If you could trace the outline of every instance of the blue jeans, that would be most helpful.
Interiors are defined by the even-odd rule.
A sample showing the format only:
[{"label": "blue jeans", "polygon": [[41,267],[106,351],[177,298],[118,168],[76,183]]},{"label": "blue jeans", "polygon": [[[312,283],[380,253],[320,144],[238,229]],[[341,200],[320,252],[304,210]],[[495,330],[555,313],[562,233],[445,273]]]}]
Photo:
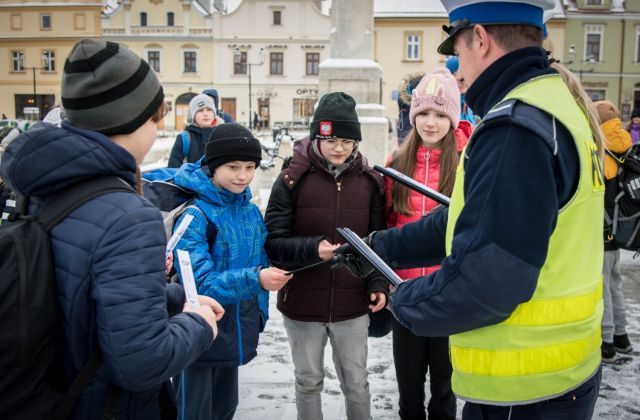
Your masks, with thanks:
[{"label": "blue jeans", "polygon": [[209,365],[194,363],[188,368],[183,370],[181,374],[174,378],[178,416],[178,420],[232,420],[238,404],[238,367],[213,367]]},{"label": "blue jeans", "polygon": [[488,405],[466,402],[462,414],[462,420],[542,420],[555,419],[588,420],[592,418],[599,391],[601,379],[601,367],[599,367],[594,376],[575,389],[560,396],[552,399],[526,405],[508,406],[500,406]]}]

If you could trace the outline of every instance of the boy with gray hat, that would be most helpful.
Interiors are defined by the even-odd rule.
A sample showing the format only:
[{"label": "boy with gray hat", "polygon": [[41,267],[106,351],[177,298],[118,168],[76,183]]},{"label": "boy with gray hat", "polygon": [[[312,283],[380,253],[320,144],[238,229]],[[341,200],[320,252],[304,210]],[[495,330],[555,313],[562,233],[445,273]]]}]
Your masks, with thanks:
[{"label": "boy with gray hat", "polygon": [[600,323],[602,315],[603,208],[602,141],[597,118],[582,87],[566,69],[550,63],[543,45],[543,11],[555,7],[555,0],[497,1],[443,0],[451,24],[444,28],[448,36],[437,50],[442,54],[459,56],[459,72],[469,86],[465,99],[481,120],[462,155],[449,208],[401,228],[375,233],[370,241],[374,250],[398,269],[441,261],[438,272],[400,284],[392,301],[393,312],[399,322],[415,334],[429,337],[450,335],[450,355],[453,368],[452,389],[465,403],[462,419],[514,419],[555,418],[588,419],[592,416],[601,378]]},{"label": "boy with gray hat", "polygon": [[[185,294],[180,286],[166,284],[164,261],[166,241],[160,211],[133,190],[140,184],[139,165],[156,140],[157,126],[165,111],[163,90],[156,76],[147,63],[125,47],[116,43],[86,38],[74,46],[65,62],[61,91],[66,117],[61,128],[46,124],[19,137],[6,149],[0,169],[3,177],[17,194],[29,197],[28,214],[38,214],[45,199],[87,179],[117,176],[123,184],[131,186],[133,192],[110,192],[85,202],[51,229],[49,233],[57,286],[57,297],[61,318],[60,338],[65,352],[54,362],[64,369],[63,380],[70,384],[93,355],[101,354],[102,364],[75,403],[72,415],[74,419],[101,419],[106,406],[113,405],[114,417],[132,419],[159,419],[163,415],[175,415],[175,407],[167,406],[161,414],[161,395],[167,395],[167,380],[193,361],[212,344],[216,322],[224,311],[213,299],[201,297],[198,309],[185,306]],[[15,418],[55,418],[20,414],[13,411]],[[107,388],[118,390],[109,394],[111,404],[107,404]]]}]

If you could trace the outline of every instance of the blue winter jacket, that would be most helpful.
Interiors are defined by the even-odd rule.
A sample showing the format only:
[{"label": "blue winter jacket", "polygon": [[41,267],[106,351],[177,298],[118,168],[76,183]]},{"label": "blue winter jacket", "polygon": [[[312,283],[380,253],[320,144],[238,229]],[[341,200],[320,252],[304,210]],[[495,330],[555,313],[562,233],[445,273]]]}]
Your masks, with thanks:
[{"label": "blue winter jacket", "polygon": [[[95,345],[99,345],[105,362],[77,401],[73,419],[101,419],[104,406],[107,381],[120,388],[117,405],[118,419],[159,419],[158,397],[161,385],[194,360],[211,345],[213,335],[210,326],[198,315],[185,313],[168,318],[167,293],[164,269],[164,250],[166,241],[160,212],[144,198],[134,193],[114,192],[91,200],[76,209],[50,232],[64,336],[64,367],[67,381],[71,382],[88,359]],[[134,157],[102,134],[76,129],[64,124],[62,129],[48,125],[41,129],[27,132],[13,142],[3,156],[0,172],[16,192],[32,196],[30,211],[37,211],[41,197],[63,190],[75,181],[103,175],[117,175],[133,186],[136,182]]]},{"label": "blue winter jacket", "polygon": [[256,356],[259,332],[263,330],[268,317],[268,293],[259,286],[258,277],[260,269],[270,266],[264,249],[266,229],[260,210],[250,202],[251,194],[248,186],[242,194],[235,194],[214,185],[206,168],[197,163],[183,165],[176,174],[174,179],[176,184],[198,193],[193,203],[176,222],[176,227],[188,213],[194,217],[174,250],[174,264],[180,274],[177,252],[180,248],[189,252],[197,288],[200,294],[212,297],[224,306],[225,315],[218,323],[218,336],[208,352],[199,357],[198,362],[222,366],[239,366],[247,363]]}]

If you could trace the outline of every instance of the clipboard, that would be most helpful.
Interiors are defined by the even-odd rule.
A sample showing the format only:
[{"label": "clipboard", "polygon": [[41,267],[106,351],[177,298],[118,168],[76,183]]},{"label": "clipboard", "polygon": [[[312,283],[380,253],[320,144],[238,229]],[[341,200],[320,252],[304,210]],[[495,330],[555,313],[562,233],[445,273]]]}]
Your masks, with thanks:
[{"label": "clipboard", "polygon": [[391,178],[395,181],[424,195],[440,204],[448,207],[450,203],[450,198],[443,194],[437,191],[427,187],[419,183],[413,179],[392,168],[386,167],[382,167],[378,165],[374,165],[373,169],[382,174]]},{"label": "clipboard", "polygon": [[400,277],[369,247],[365,243],[358,235],[348,228],[337,228],[337,232],[343,237],[360,256],[364,258],[378,271],[385,277],[388,282],[397,287],[402,281]]}]

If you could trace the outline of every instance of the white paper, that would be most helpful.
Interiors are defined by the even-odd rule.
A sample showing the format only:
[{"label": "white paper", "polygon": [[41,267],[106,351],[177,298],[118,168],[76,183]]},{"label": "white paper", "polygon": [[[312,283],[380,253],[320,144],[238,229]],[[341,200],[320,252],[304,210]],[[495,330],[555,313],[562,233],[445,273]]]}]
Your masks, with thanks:
[{"label": "white paper", "polygon": [[188,251],[181,250],[177,250],[178,259],[181,273],[181,280],[186,294],[186,298],[192,307],[199,307],[198,295],[193,272],[190,260],[190,256]]},{"label": "white paper", "polygon": [[166,247],[166,258],[171,254],[180,238],[182,237],[191,221],[193,220],[193,216],[189,214],[186,214],[179,224],[169,240]]}]

